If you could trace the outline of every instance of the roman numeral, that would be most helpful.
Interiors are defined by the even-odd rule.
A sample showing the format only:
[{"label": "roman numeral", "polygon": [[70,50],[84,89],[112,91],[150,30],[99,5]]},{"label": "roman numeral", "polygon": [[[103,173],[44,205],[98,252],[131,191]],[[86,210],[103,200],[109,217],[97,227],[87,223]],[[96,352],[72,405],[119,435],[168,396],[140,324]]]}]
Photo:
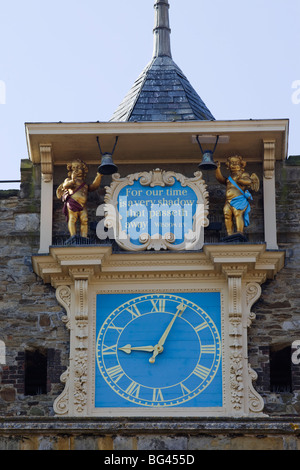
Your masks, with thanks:
[{"label": "roman numeral", "polygon": [[123,370],[120,365],[117,365],[106,370],[110,378],[116,383],[124,376],[124,374]]},{"label": "roman numeral", "polygon": [[153,396],[152,401],[162,401],[164,400],[161,389],[157,388],[159,389],[154,388],[153,391]]},{"label": "roman numeral", "polygon": [[182,384],[184,383],[180,383],[181,389],[183,395],[189,394],[191,391],[184,385]]},{"label": "roman numeral", "polygon": [[201,352],[203,353],[210,354],[214,354],[216,350],[216,348],[214,344],[210,345],[205,345],[201,346]]},{"label": "roman numeral", "polygon": [[133,381],[132,381],[130,385],[127,387],[126,392],[127,393],[136,397],[137,398],[139,397],[140,389],[140,385]]},{"label": "roman numeral", "polygon": [[198,364],[193,372],[193,374],[194,374],[203,379],[206,379],[210,372],[210,369],[207,368],[199,364]]},{"label": "roman numeral", "polygon": [[196,327],[195,326],[195,331],[197,332],[202,330],[206,328],[207,326],[208,328],[208,324],[205,322],[204,322],[200,324]]},{"label": "roman numeral", "polygon": [[151,300],[152,306],[153,304],[153,310],[152,308],[151,313],[158,312],[165,312],[165,306],[166,300],[164,299],[161,299],[157,300]]},{"label": "roman numeral", "polygon": [[107,346],[103,344],[102,349],[102,354],[108,355],[111,354],[116,354],[117,352],[117,344],[111,346]]},{"label": "roman numeral", "polygon": [[141,314],[138,309],[136,305],[134,303],[133,305],[126,308],[127,311],[132,315],[132,319],[134,319],[140,316],[141,316]]},{"label": "roman numeral", "polygon": [[115,326],[114,323],[109,323],[111,324],[107,327],[110,329],[116,330],[119,334],[121,334],[124,328]]}]

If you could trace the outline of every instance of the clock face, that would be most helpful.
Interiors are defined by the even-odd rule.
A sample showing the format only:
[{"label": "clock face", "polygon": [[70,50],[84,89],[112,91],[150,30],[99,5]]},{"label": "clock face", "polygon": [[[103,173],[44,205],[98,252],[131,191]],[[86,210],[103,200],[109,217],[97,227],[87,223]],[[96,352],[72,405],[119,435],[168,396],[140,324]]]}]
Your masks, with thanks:
[{"label": "clock face", "polygon": [[221,322],[220,293],[216,292],[199,293],[157,294],[98,294],[97,299],[97,325],[95,391],[95,407],[222,407]]}]

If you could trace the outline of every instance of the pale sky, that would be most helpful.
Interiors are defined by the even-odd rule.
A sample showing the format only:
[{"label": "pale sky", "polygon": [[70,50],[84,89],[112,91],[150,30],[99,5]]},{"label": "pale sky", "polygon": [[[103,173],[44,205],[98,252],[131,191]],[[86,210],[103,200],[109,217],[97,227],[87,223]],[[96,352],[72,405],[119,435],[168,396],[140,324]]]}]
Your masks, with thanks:
[{"label": "pale sky", "polygon": [[[25,135],[25,122],[81,122],[108,121],[140,73],[152,58],[154,15],[154,0],[27,0],[3,1],[0,7],[0,156],[2,164],[1,180],[20,179],[20,160],[28,157]],[[290,119],[289,155],[300,155],[300,0],[170,0],[171,41],[173,60],[181,69],[217,120],[256,119]],[[1,184],[0,189],[8,189],[15,186],[11,184]]]}]

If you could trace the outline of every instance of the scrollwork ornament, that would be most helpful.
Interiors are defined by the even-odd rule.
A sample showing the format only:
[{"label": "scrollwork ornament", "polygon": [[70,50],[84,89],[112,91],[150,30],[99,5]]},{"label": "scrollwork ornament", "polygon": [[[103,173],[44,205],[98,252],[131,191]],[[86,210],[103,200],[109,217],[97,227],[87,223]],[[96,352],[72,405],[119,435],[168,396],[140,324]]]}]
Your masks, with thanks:
[{"label": "scrollwork ornament", "polygon": [[69,330],[70,328],[70,316],[71,296],[71,291],[70,287],[66,286],[59,286],[56,290],[56,297],[59,303],[66,311],[66,316],[62,316],[62,320],[66,325]]},{"label": "scrollwork ornament", "polygon": [[70,377],[69,370],[69,366],[68,369],[61,375],[60,379],[62,383],[65,383],[65,387],[64,390],[61,395],[56,398],[53,405],[54,412],[58,415],[64,415],[68,414],[69,410],[69,375]]},{"label": "scrollwork ornament", "polygon": [[256,381],[258,376],[256,372],[252,369],[250,364],[248,364],[249,382],[250,380],[249,391],[249,407],[250,413],[254,413],[256,416],[259,412],[261,415],[264,407],[264,401],[263,399],[254,388],[252,382]]},{"label": "scrollwork ornament", "polygon": [[150,235],[147,233],[142,233],[139,237],[139,241],[142,245],[143,244],[149,243],[150,239]]},{"label": "scrollwork ornament", "polygon": [[246,284],[246,302],[248,310],[247,325],[249,327],[251,326],[252,322],[256,317],[255,313],[251,312],[251,308],[258,299],[260,298],[261,294],[261,287],[258,283],[254,282],[253,282]]},{"label": "scrollwork ornament", "polygon": [[[60,378],[61,382],[65,384],[64,390],[55,400],[53,406],[54,412],[58,415],[67,415],[69,412],[69,392],[70,370],[69,366],[66,371],[62,374]],[[62,320],[66,325],[69,330],[71,329],[71,324],[70,326],[71,318],[70,310],[71,304],[71,290],[69,286],[59,286],[56,290],[56,297],[60,305],[66,310],[66,315],[62,316]]]}]

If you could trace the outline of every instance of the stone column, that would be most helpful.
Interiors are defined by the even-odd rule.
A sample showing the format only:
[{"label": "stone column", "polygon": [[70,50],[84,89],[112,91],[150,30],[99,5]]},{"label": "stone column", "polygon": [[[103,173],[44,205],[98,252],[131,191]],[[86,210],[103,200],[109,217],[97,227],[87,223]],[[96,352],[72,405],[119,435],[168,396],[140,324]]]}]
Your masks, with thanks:
[{"label": "stone column", "polygon": [[[228,347],[229,357],[227,357],[230,369],[229,374],[230,403],[228,402],[231,416],[249,416],[247,415],[263,416],[264,403],[262,398],[254,388],[253,383],[257,378],[257,374],[251,367],[248,361],[248,330],[254,317],[251,311],[251,307],[261,294],[261,288],[258,282],[248,282],[245,280],[248,270],[247,264],[233,264],[223,265],[222,270],[226,276],[228,285],[228,308],[229,342]],[[258,281],[262,283],[265,278],[262,274],[257,276]]]},{"label": "stone column", "polygon": [[88,355],[89,351],[88,344],[88,315],[89,311],[88,306],[88,298],[89,278],[93,273],[93,269],[85,268],[73,268],[69,271],[73,280],[73,294],[72,311],[70,351],[70,405],[69,409],[72,416],[85,417],[88,413]]},{"label": "stone column", "polygon": [[263,189],[264,213],[264,221],[265,241],[268,249],[273,250],[278,250],[277,239],[276,208],[275,174],[275,140],[264,140],[264,166]]},{"label": "stone column", "polygon": [[49,247],[52,243],[53,202],[53,171],[52,150],[52,146],[43,144],[44,145],[40,145],[41,171],[41,195],[40,230],[40,244],[39,253],[49,253]]},{"label": "stone column", "polygon": [[243,316],[242,299],[242,278],[247,269],[246,265],[229,265],[222,265],[222,270],[226,276],[228,285],[228,310],[229,346],[228,350],[229,356],[227,359],[229,363],[228,365],[230,369],[228,376],[230,377],[230,403],[228,403],[231,409],[230,414],[240,416],[244,414],[245,404],[245,381],[247,377],[245,366],[245,359],[247,356],[247,345],[245,351],[245,344],[243,334],[243,324],[242,320]]}]

